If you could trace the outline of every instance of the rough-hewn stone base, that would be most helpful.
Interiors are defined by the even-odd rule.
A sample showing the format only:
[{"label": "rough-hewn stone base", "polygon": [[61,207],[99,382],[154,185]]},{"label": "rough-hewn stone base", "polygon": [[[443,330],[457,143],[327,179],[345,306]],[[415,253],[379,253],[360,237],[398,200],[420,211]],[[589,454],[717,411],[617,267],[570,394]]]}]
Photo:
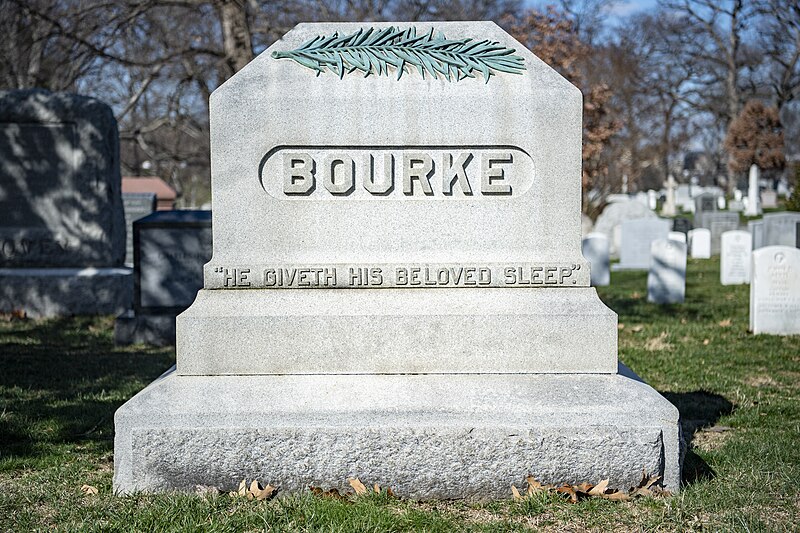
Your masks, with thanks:
[{"label": "rough-hewn stone base", "polygon": [[117,317],[114,330],[115,344],[120,346],[140,343],[158,346],[175,345],[176,330],[175,321],[176,314],[155,314],[137,313],[131,309]]},{"label": "rough-hewn stone base", "polygon": [[523,485],[528,474],[544,482],[596,482],[609,477],[611,487],[629,488],[639,481],[643,472],[662,474],[666,488],[675,491],[679,489],[681,453],[677,409],[634,375],[392,375],[178,376],[171,370],[120,408],[115,415],[115,491],[191,490],[198,484],[229,490],[243,478],[267,481],[285,492],[303,490],[310,486],[347,488],[347,477],[358,477],[365,483],[391,487],[400,496],[418,499],[458,499],[481,500],[510,497],[510,484]]},{"label": "rough-hewn stone base", "polygon": [[132,306],[133,290],[133,270],[125,268],[1,268],[0,272],[0,312],[25,311],[29,317],[49,317],[54,316],[118,314]]}]

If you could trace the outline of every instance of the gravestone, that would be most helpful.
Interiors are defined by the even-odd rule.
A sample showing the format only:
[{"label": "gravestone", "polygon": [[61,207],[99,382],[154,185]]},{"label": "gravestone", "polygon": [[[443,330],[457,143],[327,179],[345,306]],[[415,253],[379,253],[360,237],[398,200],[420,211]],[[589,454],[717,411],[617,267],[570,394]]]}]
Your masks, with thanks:
[{"label": "gravestone", "polygon": [[[643,471],[662,475],[669,490],[680,489],[679,413],[668,401],[617,364],[617,316],[601,302],[590,282],[589,263],[581,256],[581,92],[492,22],[436,23],[404,24],[301,24],[216,89],[210,99],[214,257],[204,268],[204,286],[191,306],[177,318],[177,367],[126,403],[115,415],[115,491],[193,489],[196,484],[234,490],[242,477],[257,478],[292,493],[312,486],[345,490],[348,476],[380,484],[407,498],[506,499],[509,485],[531,475],[548,483],[610,478],[609,486],[635,486]],[[465,58],[463,48],[482,40],[498,43],[479,68],[446,69],[422,47],[425,64],[413,58],[367,77],[313,51],[336,39],[338,48],[378,40],[381,54],[433,42]],[[512,64],[525,67],[519,73],[505,72]],[[449,75],[425,69],[433,63]]]},{"label": "gravestone", "polygon": [[778,207],[777,200],[777,193],[773,190],[766,190],[761,192],[761,204],[762,208],[767,209],[773,209]]},{"label": "gravestone", "polygon": [[126,266],[133,267],[133,222],[150,214],[156,209],[156,195],[153,193],[122,193],[123,206],[126,225],[126,249],[125,262]]},{"label": "gravestone", "polygon": [[677,183],[671,173],[664,185],[666,190],[665,201],[661,212],[664,217],[674,217],[677,213],[676,193]]},{"label": "gravestone", "polygon": [[588,234],[582,241],[582,255],[590,263],[591,271],[591,286],[608,286],[610,282],[609,257],[609,240],[604,234],[594,232]]},{"label": "gravestone", "polygon": [[0,312],[20,310],[31,316],[115,313],[129,305],[132,292],[132,276],[130,270],[122,268],[125,250],[125,230],[120,185],[117,125],[110,108],[97,100],[77,95],[36,90],[0,91]]},{"label": "gravestone", "polygon": [[800,249],[800,222],[799,220],[796,224],[795,231],[796,241],[795,246]]},{"label": "gravestone", "polygon": [[751,268],[750,307],[750,330],[755,334],[794,335],[800,334],[800,249],[784,246],[768,246],[753,252]]},{"label": "gravestone", "polygon": [[685,296],[685,286],[687,255],[687,247],[685,243],[667,239],[659,239],[652,242],[651,249],[651,262],[648,273],[647,285],[648,289],[648,301],[652,303],[665,304],[683,303]]},{"label": "gravestone", "polygon": [[762,212],[759,195],[759,191],[760,171],[757,165],[753,164],[749,170],[747,204],[746,202],[745,216],[751,217],[760,215]]},{"label": "gravestone", "polygon": [[619,257],[620,249],[620,240],[614,238],[614,232],[616,227],[620,226],[624,221],[645,218],[656,218],[656,214],[645,206],[638,202],[628,201],[608,204],[595,222],[594,231],[605,234],[609,239],[611,257]]},{"label": "gravestone", "polygon": [[748,221],[748,230],[752,236],[753,250],[759,249],[764,246],[764,227],[763,218],[758,220],[754,220]]},{"label": "gravestone", "polygon": [[118,317],[115,324],[115,342],[119,345],[138,343],[161,345],[175,344],[175,317],[191,305],[199,289],[203,288],[203,266],[212,258],[211,211],[174,210],[156,212],[134,223],[135,259],[134,263],[135,285],[133,308]]},{"label": "gravestone", "polygon": [[658,194],[655,190],[649,189],[646,194],[647,194],[647,207],[653,211],[657,210],[658,198]]},{"label": "gravestone", "polygon": [[671,240],[674,240],[680,242],[686,243],[687,241],[687,236],[685,233],[676,231],[670,231],[667,238]]},{"label": "gravestone", "polygon": [[748,284],[750,281],[750,257],[752,250],[752,237],[749,232],[736,230],[723,233],[721,240],[721,257],[720,280],[722,285]]},{"label": "gravestone", "polygon": [[691,189],[689,184],[679,184],[676,190],[676,202],[678,207],[685,212],[694,212],[695,206],[691,193]]},{"label": "gravestone", "polygon": [[651,243],[655,240],[667,238],[671,221],[656,218],[651,219],[627,220],[622,225],[622,240],[620,256],[620,262],[612,267],[616,270],[637,269],[644,270],[649,269]]},{"label": "gravestone", "polygon": [[692,222],[690,219],[683,217],[678,217],[673,220],[672,227],[673,231],[681,232],[687,234],[694,227]]},{"label": "gravestone", "polygon": [[690,253],[691,257],[697,259],[709,259],[711,256],[711,231],[705,228],[697,228],[692,230],[688,234]]},{"label": "gravestone", "polygon": [[724,232],[737,230],[739,226],[739,216],[737,213],[725,212],[717,212],[713,213],[706,213],[704,216],[704,221],[711,233],[711,255],[718,255],[720,252],[720,244],[721,236]]},{"label": "gravestone", "polygon": [[732,212],[739,213],[744,211],[744,203],[740,200],[732,200],[729,205],[728,209]]},{"label": "gravestone", "polygon": [[718,211],[717,198],[715,194],[706,192],[698,195],[694,199],[695,204],[694,217],[694,227],[705,227],[710,229],[707,221],[706,220],[708,214],[715,213]]},{"label": "gravestone", "polygon": [[762,219],[763,225],[763,241],[762,246],[773,246],[780,245],[793,247],[796,243],[796,225],[800,220],[800,212],[783,212],[779,213],[769,213],[764,215]]}]

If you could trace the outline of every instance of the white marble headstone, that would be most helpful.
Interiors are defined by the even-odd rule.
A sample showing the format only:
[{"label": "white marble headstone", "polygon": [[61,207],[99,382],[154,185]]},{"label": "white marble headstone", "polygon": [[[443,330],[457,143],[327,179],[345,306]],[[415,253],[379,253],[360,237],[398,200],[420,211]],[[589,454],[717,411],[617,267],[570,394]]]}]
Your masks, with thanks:
[{"label": "white marble headstone", "polygon": [[591,232],[582,240],[582,252],[585,259],[591,263],[591,282],[592,286],[607,286],[610,282],[609,257],[609,239],[604,233]]},{"label": "white marble headstone", "polygon": [[800,334],[800,249],[784,246],[768,246],[752,252],[752,277],[750,291],[750,329],[755,334],[763,333],[781,335],[793,335]]},{"label": "white marble headstone", "polygon": [[649,268],[647,285],[648,289],[648,302],[663,304],[683,303],[685,297],[687,250],[686,244],[671,239],[659,239],[652,242],[651,249],[651,263]]},{"label": "white marble headstone", "polygon": [[750,281],[750,266],[752,247],[752,237],[750,233],[746,231],[735,230],[723,233],[721,239],[721,251],[720,280],[722,285],[748,284]]},{"label": "white marble headstone", "polygon": [[711,231],[705,228],[696,228],[688,232],[688,237],[690,245],[690,254],[692,258],[699,259],[707,259],[711,257]]}]

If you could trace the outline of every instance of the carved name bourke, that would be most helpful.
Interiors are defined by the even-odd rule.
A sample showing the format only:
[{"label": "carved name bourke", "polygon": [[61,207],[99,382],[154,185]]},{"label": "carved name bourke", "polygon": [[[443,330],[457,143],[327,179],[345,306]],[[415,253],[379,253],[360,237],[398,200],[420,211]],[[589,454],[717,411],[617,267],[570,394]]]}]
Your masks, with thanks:
[{"label": "carved name bourke", "polygon": [[343,78],[344,74],[359,71],[367,78],[370,74],[381,75],[394,72],[398,81],[407,70],[416,69],[423,78],[428,75],[435,79],[440,78],[458,81],[468,78],[476,78],[475,73],[480,72],[487,84],[491,76],[500,72],[520,74],[525,68],[522,58],[513,54],[514,50],[503,46],[498,42],[486,40],[477,41],[471,38],[447,39],[442,32],[437,32],[433,29],[418,36],[414,26],[404,30],[392,27],[379,30],[371,28],[344,35],[335,32],[329,36],[317,36],[294,50],[273,52],[272,56],[277,59],[291,59],[304,66],[316,71],[318,75],[328,70]]}]

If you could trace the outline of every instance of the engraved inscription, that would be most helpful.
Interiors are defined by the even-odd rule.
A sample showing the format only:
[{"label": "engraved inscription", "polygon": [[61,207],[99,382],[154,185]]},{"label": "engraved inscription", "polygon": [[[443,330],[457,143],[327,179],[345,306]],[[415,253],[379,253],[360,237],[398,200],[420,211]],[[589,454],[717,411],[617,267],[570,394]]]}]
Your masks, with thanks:
[{"label": "engraved inscription", "polygon": [[286,200],[333,200],[339,198],[355,200],[468,199],[484,196],[495,198],[510,198],[522,196],[530,189],[534,178],[534,165],[529,155],[519,148],[507,146],[427,147],[394,148],[390,147],[292,147],[276,147],[265,156],[260,167],[260,179],[265,191],[275,198]]},{"label": "engraved inscription", "polygon": [[246,268],[239,266],[215,266],[206,270],[205,287],[210,289],[219,288],[344,288],[495,287],[585,287],[589,285],[589,270],[578,264],[491,264],[457,265],[449,264],[369,265],[252,265]]}]

